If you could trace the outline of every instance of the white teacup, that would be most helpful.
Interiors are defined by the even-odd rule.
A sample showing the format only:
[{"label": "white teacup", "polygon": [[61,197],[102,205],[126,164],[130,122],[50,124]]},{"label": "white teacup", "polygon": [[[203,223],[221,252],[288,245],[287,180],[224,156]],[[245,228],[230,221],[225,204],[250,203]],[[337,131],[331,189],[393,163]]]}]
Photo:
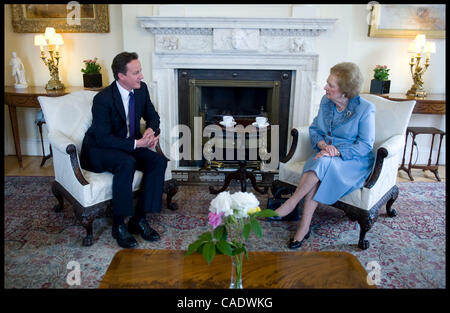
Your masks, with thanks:
[{"label": "white teacup", "polygon": [[266,124],[268,120],[268,118],[266,117],[256,117],[256,124],[257,122],[258,126],[262,126],[266,125]]},{"label": "white teacup", "polygon": [[232,125],[233,121],[234,123],[234,118],[231,116],[223,116],[223,123],[226,125]]}]

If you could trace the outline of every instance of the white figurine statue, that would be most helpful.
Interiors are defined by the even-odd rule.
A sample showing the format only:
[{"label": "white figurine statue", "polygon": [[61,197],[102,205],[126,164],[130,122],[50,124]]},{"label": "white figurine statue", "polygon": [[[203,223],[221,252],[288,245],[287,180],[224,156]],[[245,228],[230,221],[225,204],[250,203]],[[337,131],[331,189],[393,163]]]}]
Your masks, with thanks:
[{"label": "white figurine statue", "polygon": [[25,69],[23,64],[20,58],[16,56],[16,52],[12,52],[13,57],[8,65],[12,66],[12,74],[15,79],[15,88],[19,89],[23,88],[27,88],[27,84],[25,74]]}]

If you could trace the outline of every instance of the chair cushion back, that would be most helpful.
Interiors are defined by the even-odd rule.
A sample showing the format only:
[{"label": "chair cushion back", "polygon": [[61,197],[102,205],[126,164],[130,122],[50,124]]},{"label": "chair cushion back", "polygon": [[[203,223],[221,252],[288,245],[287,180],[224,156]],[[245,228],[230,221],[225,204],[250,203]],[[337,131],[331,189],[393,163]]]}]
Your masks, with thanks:
[{"label": "chair cushion back", "polygon": [[78,151],[80,151],[83,138],[84,138],[85,133],[92,123],[92,110],[93,98],[98,93],[94,91],[82,90],[58,97],[39,96],[38,100],[42,108],[49,132],[50,133],[55,130],[59,131],[74,141]]},{"label": "chair cushion back", "polygon": [[408,125],[416,100],[406,101],[392,101],[376,95],[368,94],[361,94],[361,97],[374,104],[376,108],[375,125],[375,137],[374,150],[375,152],[382,143],[394,135],[405,135],[407,126]]}]

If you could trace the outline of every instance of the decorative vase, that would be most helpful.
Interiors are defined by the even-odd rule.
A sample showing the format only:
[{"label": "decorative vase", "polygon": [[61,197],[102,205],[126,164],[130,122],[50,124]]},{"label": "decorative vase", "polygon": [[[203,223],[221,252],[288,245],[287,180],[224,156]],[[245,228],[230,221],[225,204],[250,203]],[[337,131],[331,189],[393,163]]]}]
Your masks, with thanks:
[{"label": "decorative vase", "polygon": [[85,88],[97,88],[102,87],[102,75],[99,73],[95,73],[90,74],[83,74],[83,83]]},{"label": "decorative vase", "polygon": [[385,94],[389,93],[390,87],[390,80],[385,80],[385,81],[373,79],[371,81],[370,89],[370,93],[375,94]]},{"label": "decorative vase", "polygon": [[232,262],[231,275],[230,289],[243,289],[242,276],[242,264],[243,260],[244,252],[243,252],[231,257]]}]

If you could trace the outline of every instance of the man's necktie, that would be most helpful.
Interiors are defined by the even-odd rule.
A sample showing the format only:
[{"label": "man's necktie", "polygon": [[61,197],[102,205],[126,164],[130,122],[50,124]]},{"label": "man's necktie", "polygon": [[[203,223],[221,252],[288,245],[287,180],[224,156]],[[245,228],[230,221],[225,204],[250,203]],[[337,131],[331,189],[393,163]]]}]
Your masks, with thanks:
[{"label": "man's necktie", "polygon": [[128,113],[129,121],[129,126],[130,134],[129,138],[134,139],[135,139],[135,100],[133,92],[130,92],[129,95],[130,96],[129,103],[129,109]]}]

